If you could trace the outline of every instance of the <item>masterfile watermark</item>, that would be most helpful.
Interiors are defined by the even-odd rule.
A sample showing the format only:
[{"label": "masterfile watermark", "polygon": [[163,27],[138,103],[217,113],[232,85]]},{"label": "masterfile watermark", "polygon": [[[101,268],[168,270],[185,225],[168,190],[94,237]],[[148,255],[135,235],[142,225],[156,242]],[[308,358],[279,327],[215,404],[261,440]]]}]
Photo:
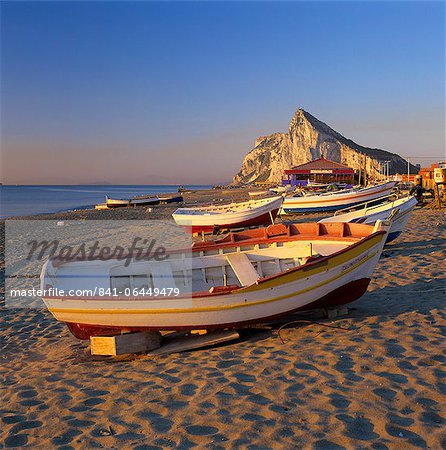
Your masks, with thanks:
[{"label": "masterfile watermark", "polygon": [[124,266],[128,267],[132,261],[164,261],[169,257],[164,246],[158,245],[155,239],[146,239],[139,237],[135,237],[129,247],[125,247],[118,245],[113,247],[101,245],[100,241],[96,240],[93,244],[89,245],[83,243],[77,246],[67,245],[62,243],[58,240],[49,241],[45,240],[39,241],[34,239],[26,243],[29,249],[26,259],[30,261],[34,259],[41,260],[45,260],[51,258],[56,258],[63,261],[83,260],[90,261],[95,260],[106,261],[111,260],[124,261]]},{"label": "masterfile watermark", "polygon": [[[116,298],[161,299],[180,295],[184,298],[191,296],[192,248],[192,236],[170,220],[5,220],[5,306],[11,308],[45,308],[42,298],[66,298],[67,302],[75,298],[88,298],[110,300]],[[55,291],[44,291],[53,287]]]},{"label": "masterfile watermark", "polygon": [[169,288],[151,288],[143,289],[139,288],[130,289],[126,289],[122,292],[117,289],[107,289],[96,287],[93,289],[62,289],[51,287],[46,288],[16,289],[11,289],[9,293],[10,297],[53,297],[58,298],[71,297],[75,298],[104,297],[131,297],[135,298],[140,297],[168,297],[180,295],[180,289],[175,287]]}]

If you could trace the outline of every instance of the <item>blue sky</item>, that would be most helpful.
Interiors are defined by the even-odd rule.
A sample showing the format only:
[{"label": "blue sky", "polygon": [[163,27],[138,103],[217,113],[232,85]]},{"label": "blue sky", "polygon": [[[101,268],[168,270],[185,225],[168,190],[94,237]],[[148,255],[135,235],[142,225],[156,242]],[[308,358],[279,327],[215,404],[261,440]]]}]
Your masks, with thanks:
[{"label": "blue sky", "polygon": [[2,2],[2,181],[9,183],[86,183],[100,180],[119,183],[214,183],[228,181],[239,168],[244,155],[251,149],[257,136],[286,129],[295,110],[302,107],[346,136],[364,145],[378,147],[404,155],[444,157],[444,114],[445,18],[443,2],[82,2]]}]

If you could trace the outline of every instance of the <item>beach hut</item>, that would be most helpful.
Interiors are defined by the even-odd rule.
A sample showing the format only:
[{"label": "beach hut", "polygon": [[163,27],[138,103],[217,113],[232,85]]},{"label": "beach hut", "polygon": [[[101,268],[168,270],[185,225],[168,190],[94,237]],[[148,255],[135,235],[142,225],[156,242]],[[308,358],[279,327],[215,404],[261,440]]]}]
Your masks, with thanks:
[{"label": "beach hut", "polygon": [[292,186],[306,186],[308,182],[326,184],[334,183],[352,185],[354,184],[354,169],[342,164],[324,158],[320,158],[313,161],[302,164],[286,170],[282,181],[283,186],[289,185]]}]

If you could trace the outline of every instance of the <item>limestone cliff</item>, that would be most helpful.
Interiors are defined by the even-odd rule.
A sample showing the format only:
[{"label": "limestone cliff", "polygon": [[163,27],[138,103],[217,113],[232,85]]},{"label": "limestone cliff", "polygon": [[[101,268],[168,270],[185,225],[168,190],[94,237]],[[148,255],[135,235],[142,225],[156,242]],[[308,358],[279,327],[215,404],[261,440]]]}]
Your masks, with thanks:
[{"label": "limestone cliff", "polygon": [[[275,133],[268,136],[262,136],[257,139],[254,147],[245,157],[240,171],[234,178],[234,183],[265,182],[281,182],[284,170],[313,160],[322,157],[347,165],[356,170],[365,170],[371,180],[378,178],[380,163],[390,161],[390,174],[407,173],[407,162],[399,155],[382,150],[364,147],[346,138],[302,109],[298,109],[291,122],[288,131],[284,133]],[[411,164],[411,173],[417,173],[418,168]]]}]

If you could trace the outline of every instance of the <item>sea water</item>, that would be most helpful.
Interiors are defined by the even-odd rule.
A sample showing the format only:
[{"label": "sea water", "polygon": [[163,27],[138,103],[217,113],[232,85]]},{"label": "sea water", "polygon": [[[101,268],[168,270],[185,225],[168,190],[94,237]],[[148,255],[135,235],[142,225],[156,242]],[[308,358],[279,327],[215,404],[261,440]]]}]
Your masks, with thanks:
[{"label": "sea water", "polygon": [[[56,212],[70,210],[91,208],[98,203],[105,203],[105,196],[127,199],[139,195],[148,195],[164,193],[177,193],[180,185],[61,185],[9,185],[0,187],[0,218]],[[212,187],[204,185],[183,185],[187,189],[206,189]]]}]

